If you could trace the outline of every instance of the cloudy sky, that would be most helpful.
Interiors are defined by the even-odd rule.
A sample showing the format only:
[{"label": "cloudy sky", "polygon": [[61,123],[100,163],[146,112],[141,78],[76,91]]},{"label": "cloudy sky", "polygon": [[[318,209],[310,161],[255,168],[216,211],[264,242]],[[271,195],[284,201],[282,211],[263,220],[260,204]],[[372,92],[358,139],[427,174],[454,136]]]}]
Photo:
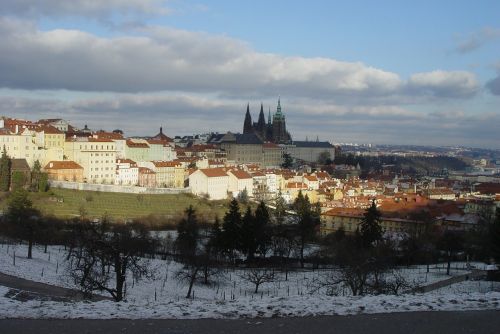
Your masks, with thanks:
[{"label": "cloudy sky", "polygon": [[0,0],[0,115],[30,119],[47,118],[66,118],[79,127],[87,124],[94,129],[122,129],[129,135],[153,135],[161,124],[168,135],[199,133],[210,131],[241,131],[247,102],[256,119],[261,101],[267,110],[275,111],[278,95],[287,119],[287,125],[294,139],[315,138],[337,142],[450,145],[456,144],[477,147],[500,148],[500,1],[388,1],[319,1],[274,1],[88,0]]}]

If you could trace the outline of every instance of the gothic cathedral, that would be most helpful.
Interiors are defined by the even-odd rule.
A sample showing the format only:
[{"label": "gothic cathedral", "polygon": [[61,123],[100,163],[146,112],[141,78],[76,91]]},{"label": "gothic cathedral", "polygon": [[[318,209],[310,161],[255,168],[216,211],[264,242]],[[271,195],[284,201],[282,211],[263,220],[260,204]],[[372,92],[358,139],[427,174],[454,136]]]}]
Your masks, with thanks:
[{"label": "gothic cathedral", "polygon": [[278,144],[283,143],[287,143],[291,141],[291,136],[286,130],[285,116],[282,112],[280,103],[280,99],[278,99],[278,103],[276,111],[271,118],[271,114],[269,110],[267,125],[266,123],[263,109],[263,105],[261,102],[260,112],[258,120],[256,123],[252,121],[248,103],[243,128],[243,134],[250,134],[255,133],[261,140]]}]

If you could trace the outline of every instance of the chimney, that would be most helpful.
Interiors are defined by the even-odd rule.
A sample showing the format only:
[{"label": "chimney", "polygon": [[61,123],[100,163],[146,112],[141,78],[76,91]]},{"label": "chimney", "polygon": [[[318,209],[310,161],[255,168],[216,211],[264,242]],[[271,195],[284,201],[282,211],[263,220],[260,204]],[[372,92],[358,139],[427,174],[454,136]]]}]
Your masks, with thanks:
[{"label": "chimney", "polygon": [[49,168],[53,168],[53,163],[51,162],[50,161]]},{"label": "chimney", "polygon": [[17,123],[15,126],[15,134],[17,134],[19,130],[19,126]]}]

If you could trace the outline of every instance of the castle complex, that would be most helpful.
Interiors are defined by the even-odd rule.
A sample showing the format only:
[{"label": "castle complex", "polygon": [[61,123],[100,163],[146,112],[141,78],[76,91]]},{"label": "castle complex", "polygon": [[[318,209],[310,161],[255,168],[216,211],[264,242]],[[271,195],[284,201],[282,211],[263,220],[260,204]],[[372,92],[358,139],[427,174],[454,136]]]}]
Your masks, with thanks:
[{"label": "castle complex", "polygon": [[275,143],[278,144],[283,144],[291,142],[291,136],[286,130],[286,125],[285,116],[282,112],[280,102],[279,98],[276,111],[271,118],[271,114],[269,110],[267,125],[266,123],[264,114],[263,105],[261,104],[258,122],[252,122],[250,112],[248,103],[243,128],[243,134],[256,134],[262,141]]}]

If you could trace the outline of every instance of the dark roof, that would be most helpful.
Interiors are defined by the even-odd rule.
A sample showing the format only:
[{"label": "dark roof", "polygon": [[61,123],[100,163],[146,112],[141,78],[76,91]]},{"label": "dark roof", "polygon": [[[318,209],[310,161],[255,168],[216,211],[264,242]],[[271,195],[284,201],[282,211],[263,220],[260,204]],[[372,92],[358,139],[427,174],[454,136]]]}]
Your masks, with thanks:
[{"label": "dark roof", "polygon": [[320,142],[322,141],[294,141],[290,144],[297,146],[295,147],[314,148],[334,148],[334,146],[328,142],[326,141]]},{"label": "dark roof", "polygon": [[264,143],[263,142],[255,133],[251,133],[249,134],[235,134],[236,142],[238,144],[248,144],[261,145]]},{"label": "dark roof", "polygon": [[11,171],[31,171],[31,169],[28,164],[26,160],[27,159],[11,159]]},{"label": "dark roof", "polygon": [[210,143],[214,144],[216,143],[220,143],[221,139],[223,138],[225,134],[212,134],[210,138],[209,138],[207,142]]}]

